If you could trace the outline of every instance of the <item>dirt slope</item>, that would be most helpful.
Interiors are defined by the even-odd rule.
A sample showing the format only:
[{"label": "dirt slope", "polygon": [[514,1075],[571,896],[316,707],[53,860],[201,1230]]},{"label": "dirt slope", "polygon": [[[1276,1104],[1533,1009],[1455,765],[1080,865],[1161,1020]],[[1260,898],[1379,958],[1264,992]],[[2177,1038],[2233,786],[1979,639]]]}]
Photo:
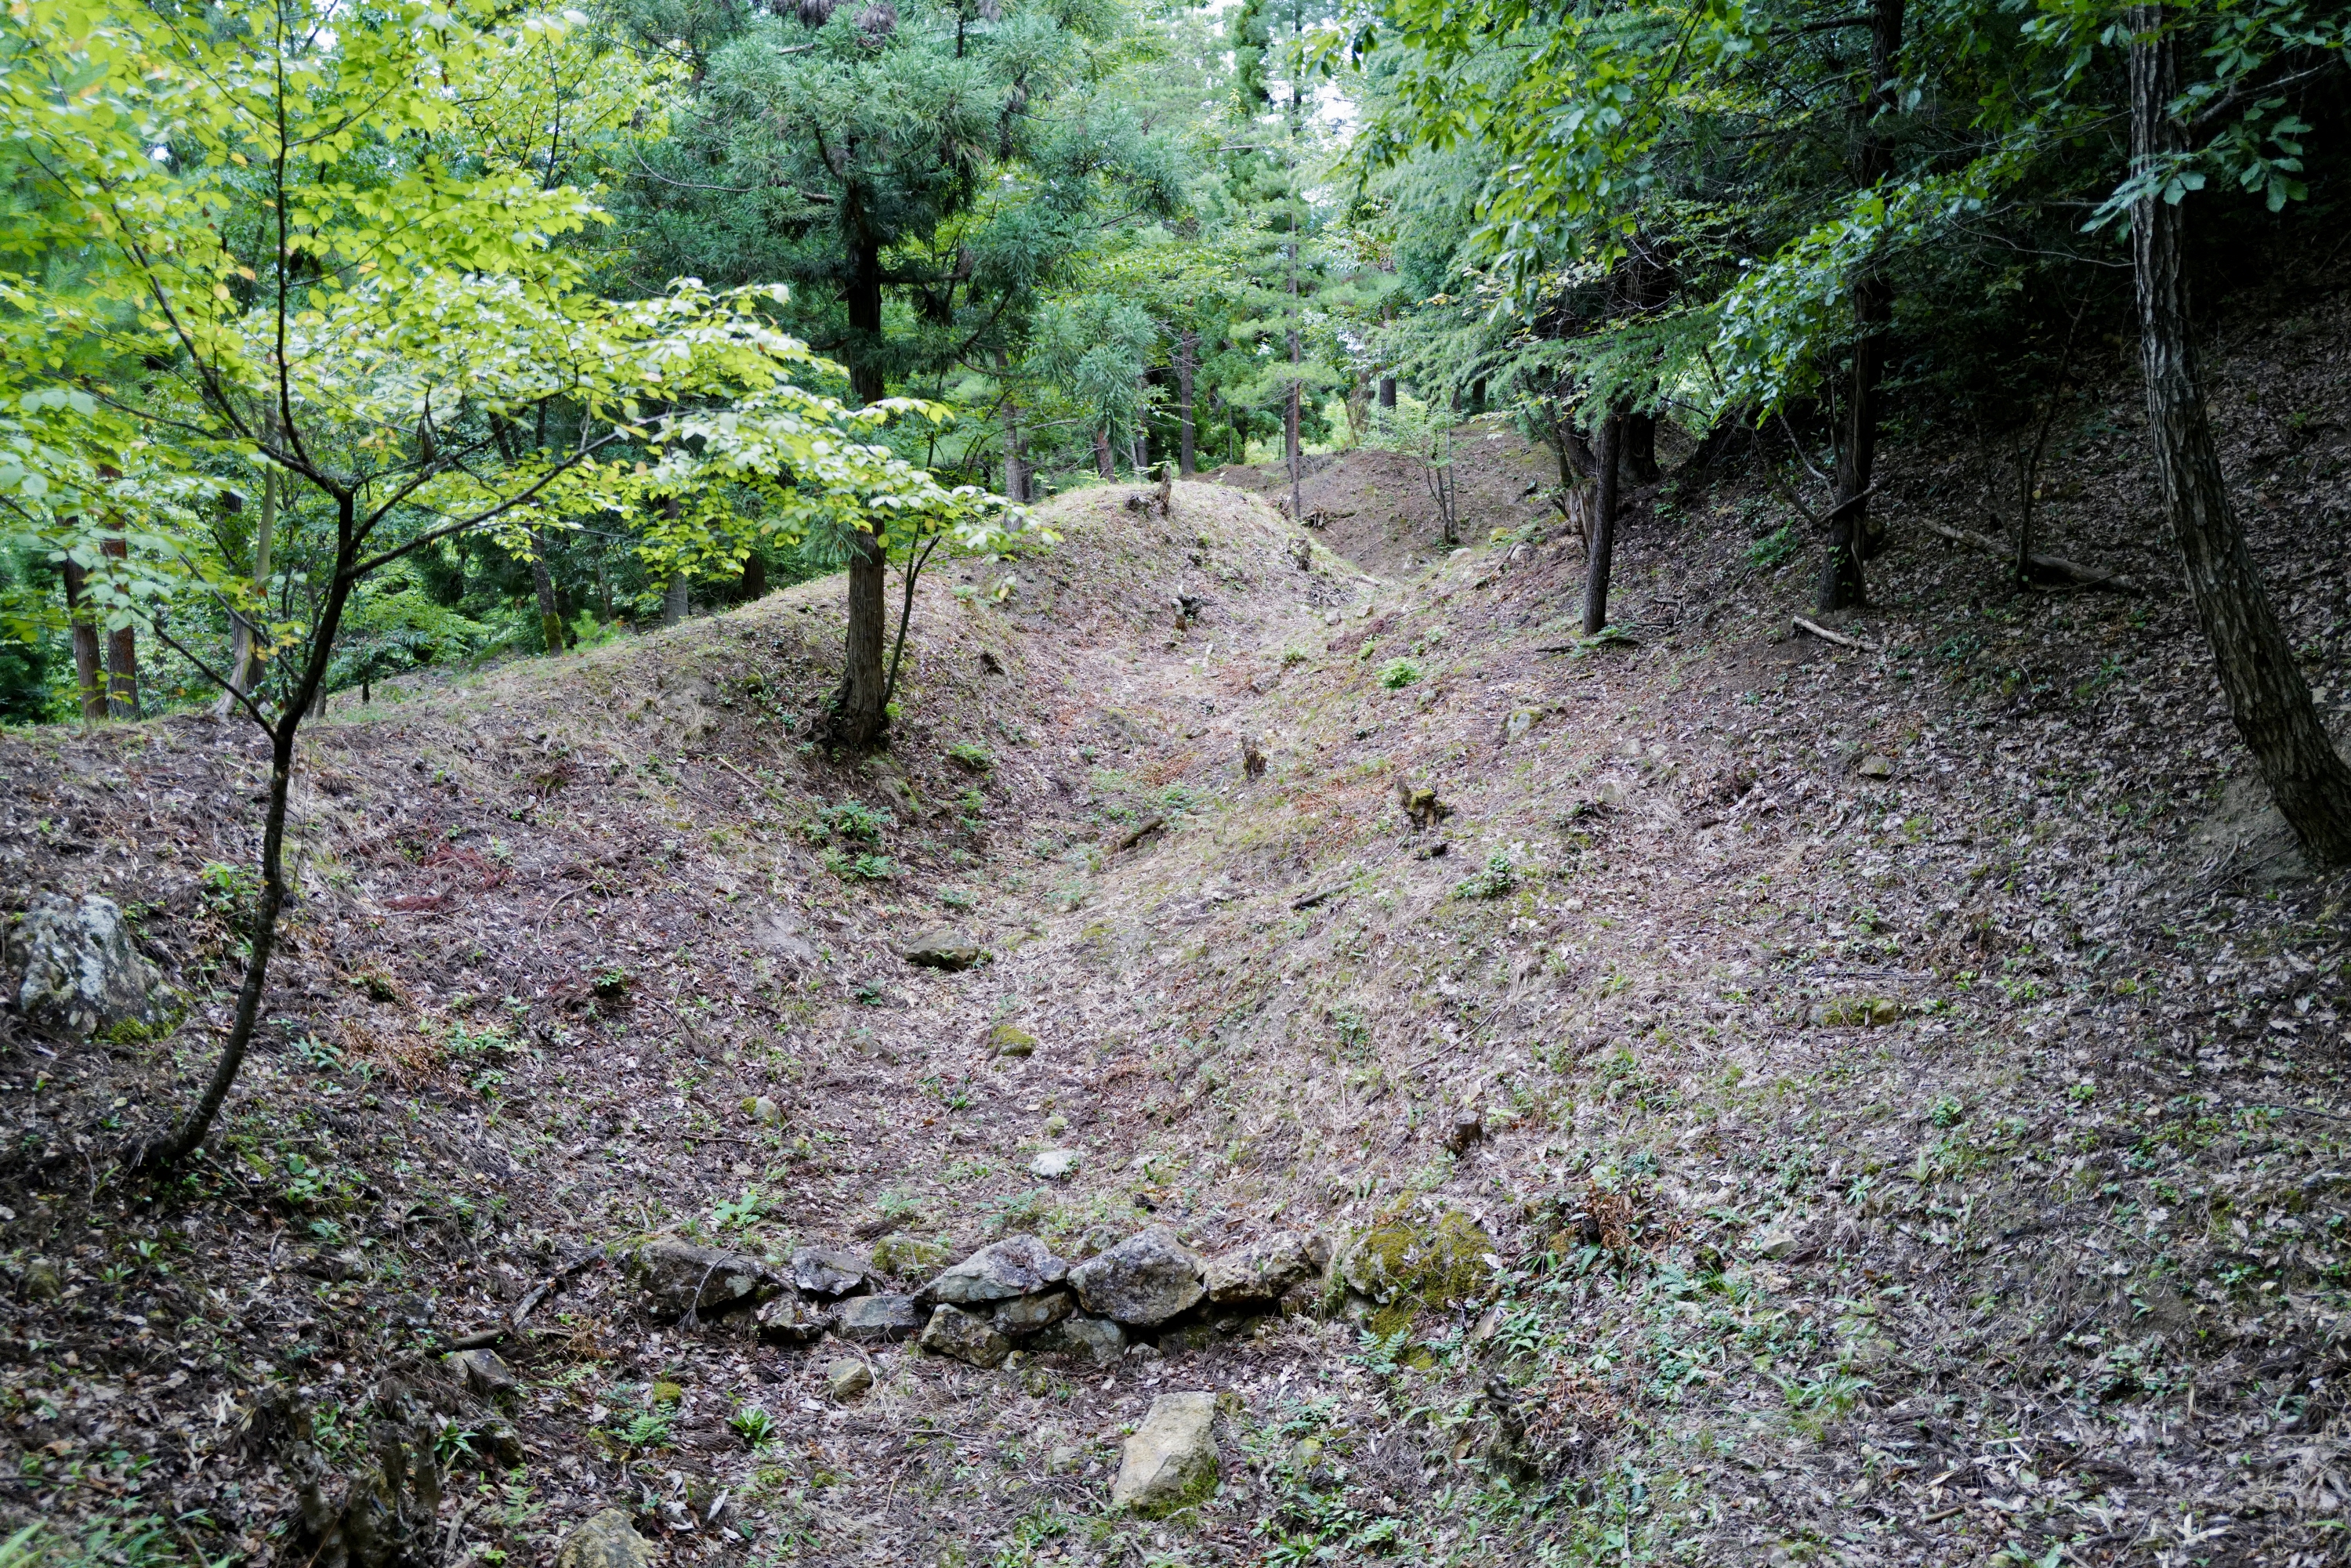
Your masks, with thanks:
[{"label": "dirt slope", "polygon": [[[905,721],[886,756],[852,763],[799,742],[838,644],[833,584],[810,584],[722,618],[338,714],[319,729],[302,785],[305,909],[260,1051],[212,1161],[174,1189],[141,1192],[110,1172],[106,1149],[165,1114],[208,1061],[234,967],[234,888],[206,864],[246,861],[257,761],[243,735],[198,721],[8,737],[0,887],[110,891],[194,999],[169,1045],[9,1042],[7,1507],[110,1560],[300,1554],[301,1456],[360,1472],[371,1421],[424,1398],[416,1354],[496,1322],[543,1281],[507,1437],[456,1400],[444,1515],[447,1559],[546,1556],[569,1525],[619,1502],[676,1563],[1617,1562],[2336,1562],[2351,1471],[2344,1433],[2344,881],[2305,874],[2248,788],[2186,606],[2143,527],[2133,409],[2122,395],[2079,420],[2053,468],[2060,549],[2126,570],[2144,596],[2023,596],[1917,522],[1982,523],[1969,453],[1906,454],[1886,483],[1896,527],[1852,650],[1788,634],[1808,573],[1773,540],[1786,507],[1747,480],[1684,512],[1644,499],[1629,523],[1616,615],[1635,641],[1565,653],[1582,562],[1518,497],[1535,455],[1499,441],[1468,460],[1473,549],[1447,555],[1388,518],[1393,463],[1349,456],[1316,476],[1322,529],[1301,535],[1234,485],[1183,486],[1164,523],[1102,489],[1055,503],[1056,549],[942,575],[916,613]],[[1149,1222],[1209,1253],[1285,1228],[1322,1231],[1349,1260],[1300,1317],[1207,1322],[1106,1369],[1050,1354],[995,1373],[886,1347],[870,1395],[834,1401],[810,1351],[649,1321],[635,1286],[588,1249],[674,1228],[779,1255],[814,1239],[944,1257],[1024,1230],[1078,1258]],[[2346,695],[2337,487],[2345,459],[2340,303],[2288,335],[2247,336],[2227,374],[2277,390],[2224,408],[2271,581],[2322,686]],[[1220,1495],[1168,1523],[1105,1512],[1116,1440],[1160,1390],[1229,1392]],[[905,940],[940,925],[985,945],[994,961],[955,976],[909,966]],[[1399,781],[1451,809],[1427,831],[1405,822]],[[1026,1169],[1050,1145],[1081,1156],[1064,1181]],[[728,1422],[751,1405],[772,1427],[756,1448]]]}]

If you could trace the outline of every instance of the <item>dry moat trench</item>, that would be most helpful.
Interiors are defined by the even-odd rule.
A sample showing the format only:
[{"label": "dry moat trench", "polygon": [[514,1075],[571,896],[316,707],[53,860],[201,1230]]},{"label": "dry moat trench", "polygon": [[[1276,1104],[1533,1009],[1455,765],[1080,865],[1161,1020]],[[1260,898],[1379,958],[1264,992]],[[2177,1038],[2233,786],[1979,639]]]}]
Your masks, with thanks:
[{"label": "dry moat trench", "polygon": [[[2300,873],[2245,802],[2180,600],[1987,595],[1981,560],[1913,541],[1883,567],[1862,653],[1784,634],[1804,573],[1757,552],[1758,495],[1642,507],[1620,573],[1625,644],[1563,652],[1581,559],[1520,493],[1533,455],[1494,443],[1468,550],[1403,559],[1376,467],[1302,533],[1233,484],[1181,486],[1165,521],[1103,488],[1054,503],[1055,549],[938,574],[917,613],[907,711],[888,753],[859,763],[799,745],[840,635],[831,583],[594,653],[516,665],[330,714],[301,779],[304,903],[258,1055],[202,1169],[162,1191],[110,1174],[104,1149],[168,1114],[208,1061],[236,965],[235,887],[207,867],[246,859],[258,755],[242,734],[197,720],[8,737],[8,883],[118,898],[190,1009],[168,1041],[10,1041],[8,1511],[90,1560],[378,1555],[357,1517],[419,1562],[545,1559],[596,1514],[674,1563],[2336,1562],[2342,1551],[2340,886]],[[1165,1395],[1205,1433],[1161,1518],[1112,1505],[1127,1440]],[[1208,1267],[1224,1297],[1118,1333],[1071,1327],[1187,1270],[1120,1245],[1152,1229]],[[887,1328],[933,1315],[886,1304],[986,1248],[985,1280],[927,1351]],[[1070,1265],[1096,1311],[998,1342],[1058,1305]],[[986,959],[954,973],[907,959],[936,931]],[[381,1493],[386,1433],[432,1453]],[[1399,780],[1451,811],[1416,829]],[[1896,504],[1937,505],[1923,458]]]}]

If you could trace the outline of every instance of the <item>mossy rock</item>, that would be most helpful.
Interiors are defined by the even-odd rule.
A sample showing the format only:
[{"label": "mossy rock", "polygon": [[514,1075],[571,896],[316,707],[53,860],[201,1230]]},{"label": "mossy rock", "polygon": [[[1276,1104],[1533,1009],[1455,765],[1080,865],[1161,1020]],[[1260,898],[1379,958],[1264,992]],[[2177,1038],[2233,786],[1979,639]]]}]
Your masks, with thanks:
[{"label": "mossy rock", "polygon": [[1032,1055],[1040,1043],[1035,1036],[1008,1023],[999,1023],[991,1029],[987,1038],[987,1051],[992,1056],[1023,1058]]},{"label": "mossy rock", "polygon": [[1356,1240],[1344,1256],[1340,1270],[1347,1286],[1384,1307],[1406,1301],[1427,1306],[1450,1306],[1482,1298],[1489,1290],[1492,1270],[1486,1258],[1497,1250],[1497,1242],[1481,1228],[1459,1211],[1447,1211],[1431,1223],[1395,1215]]},{"label": "mossy rock", "polygon": [[949,1260],[949,1250],[946,1246],[912,1236],[901,1234],[885,1237],[876,1243],[872,1255],[872,1267],[877,1273],[894,1278],[927,1277],[944,1268]]},{"label": "mossy rock", "polygon": [[649,1390],[651,1403],[656,1406],[674,1406],[683,1400],[684,1391],[681,1385],[666,1381],[653,1383]]},{"label": "mossy rock", "polygon": [[1815,1027],[1838,1028],[1877,1027],[1898,1021],[1907,1011],[1902,1003],[1893,998],[1856,996],[1830,998],[1815,1008],[1811,1016]]}]

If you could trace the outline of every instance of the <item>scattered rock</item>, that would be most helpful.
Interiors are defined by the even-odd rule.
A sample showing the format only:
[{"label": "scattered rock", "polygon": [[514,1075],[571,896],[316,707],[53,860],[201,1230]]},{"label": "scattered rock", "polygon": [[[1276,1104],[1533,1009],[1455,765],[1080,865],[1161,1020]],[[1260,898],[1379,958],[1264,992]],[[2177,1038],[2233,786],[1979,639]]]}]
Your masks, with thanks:
[{"label": "scattered rock", "polygon": [[1515,741],[1521,738],[1532,730],[1541,716],[1539,710],[1529,708],[1520,708],[1510,713],[1504,725],[1505,740]]},{"label": "scattered rock", "polygon": [[1241,742],[1241,762],[1244,777],[1249,780],[1261,778],[1267,769],[1268,762],[1255,736],[1243,736]]},{"label": "scattered rock", "polygon": [[983,1319],[970,1315],[953,1305],[942,1304],[934,1311],[918,1341],[921,1349],[988,1369],[1001,1364],[1011,1349],[1008,1341]]},{"label": "scattered rock", "polygon": [[629,1262],[644,1293],[648,1309],[660,1316],[681,1317],[689,1312],[712,1312],[753,1303],[777,1293],[786,1283],[760,1260],[743,1254],[689,1242],[674,1237],[658,1237],[642,1246]]},{"label": "scattered rock", "polygon": [[914,1296],[895,1294],[874,1294],[849,1298],[842,1303],[834,1329],[842,1338],[862,1343],[904,1340],[923,1326],[923,1309]]},{"label": "scattered rock", "polygon": [[120,1024],[153,1021],[160,977],[136,950],[115,902],[95,894],[76,899],[47,893],[36,897],[28,910],[8,921],[0,937],[0,974],[6,985],[5,1000],[34,1025],[85,1039]]},{"label": "scattered rock", "polygon": [[1080,1151],[1067,1148],[1053,1148],[1042,1151],[1030,1161],[1028,1167],[1029,1173],[1043,1179],[1062,1180],[1075,1174],[1081,1166],[1082,1157]]},{"label": "scattered rock", "polygon": [[65,1285],[60,1268],[52,1260],[37,1258],[26,1265],[22,1278],[22,1287],[25,1297],[29,1301],[52,1301],[60,1298]]},{"label": "scattered rock", "polygon": [[1039,1338],[1036,1349],[1061,1352],[1102,1366],[1118,1361],[1125,1349],[1124,1333],[1119,1324],[1107,1319],[1074,1315],[1061,1321]]},{"label": "scattered rock", "polygon": [[1456,1113],[1447,1137],[1447,1147],[1458,1155],[1482,1139],[1486,1132],[1482,1112],[1475,1108],[1465,1108]]},{"label": "scattered rock", "polygon": [[745,1103],[746,1113],[758,1124],[772,1127],[781,1125],[786,1118],[778,1103],[769,1096],[761,1095],[747,1099]]},{"label": "scattered rock", "polygon": [[902,949],[903,957],[915,966],[954,973],[969,969],[981,961],[982,950],[977,943],[957,933],[941,927],[918,936]]},{"label": "scattered rock", "polygon": [[1069,1272],[1069,1280],[1087,1311],[1132,1326],[1154,1327],[1188,1310],[1205,1297],[1198,1260],[1163,1228],[1155,1227],[1121,1242]]},{"label": "scattered rock", "polygon": [[1066,1289],[1025,1295],[997,1304],[989,1319],[997,1332],[1013,1339],[1040,1333],[1067,1318],[1075,1311],[1075,1299]]},{"label": "scattered rock", "polygon": [[1121,1466],[1112,1490],[1112,1506],[1148,1516],[1162,1515],[1205,1498],[1216,1487],[1219,1472],[1218,1455],[1212,1430],[1217,1406],[1215,1397],[1205,1391],[1159,1395],[1155,1400],[1143,1424],[1123,1444]]},{"label": "scattered rock", "polygon": [[1858,765],[1856,770],[1862,777],[1876,779],[1890,779],[1894,770],[1892,761],[1882,755],[1874,753],[1864,758]]},{"label": "scattered rock", "polygon": [[846,1403],[872,1389],[873,1379],[870,1365],[861,1358],[841,1357],[827,1363],[824,1369],[827,1391],[831,1399]]},{"label": "scattered rock", "polygon": [[836,1298],[854,1293],[869,1283],[870,1267],[866,1260],[846,1249],[822,1247],[801,1248],[791,1256],[791,1270],[794,1282],[802,1292],[827,1298]]},{"label": "scattered rock", "polygon": [[1447,1212],[1430,1226],[1400,1216],[1366,1233],[1349,1249],[1340,1269],[1346,1285],[1383,1306],[1406,1298],[1432,1305],[1453,1305],[1485,1294],[1492,1267],[1485,1260],[1497,1249],[1493,1239],[1462,1213]]},{"label": "scattered rock", "polygon": [[1800,1244],[1800,1236],[1791,1228],[1771,1228],[1758,1233],[1753,1243],[1753,1250],[1763,1258],[1775,1260],[1785,1259],[1796,1250]]},{"label": "scattered rock", "polygon": [[1208,1260],[1203,1267],[1203,1281],[1208,1301],[1218,1305],[1269,1303],[1316,1271],[1307,1249],[1307,1239],[1295,1233],[1283,1233]]},{"label": "scattered rock", "polygon": [[919,1293],[926,1301],[963,1305],[997,1301],[1030,1294],[1061,1282],[1070,1273],[1069,1266],[1035,1236],[1017,1236],[987,1247],[938,1276]]},{"label": "scattered rock", "polygon": [[655,1556],[654,1547],[634,1530],[630,1514],[619,1508],[610,1508],[598,1512],[574,1529],[562,1542],[555,1560],[555,1568],[649,1568]]},{"label": "scattered rock", "polygon": [[1396,787],[1399,802],[1416,830],[1426,830],[1451,816],[1454,809],[1440,800],[1433,788],[1414,786],[1399,776]]},{"label": "scattered rock", "polygon": [[948,1248],[935,1242],[904,1234],[886,1237],[877,1242],[873,1249],[872,1266],[874,1273],[892,1278],[906,1278],[929,1274],[943,1265],[950,1255]]},{"label": "scattered rock", "polygon": [[785,1292],[759,1306],[754,1323],[760,1339],[778,1343],[806,1344],[821,1338],[832,1322],[832,1314],[817,1310],[796,1295]]},{"label": "scattered rock", "polygon": [[442,1357],[444,1363],[462,1377],[467,1387],[475,1395],[486,1399],[496,1399],[513,1394],[518,1385],[510,1367],[494,1352],[485,1347],[448,1353]]},{"label": "scattered rock", "polygon": [[1039,1043],[1035,1036],[1009,1023],[1000,1022],[989,1030],[986,1041],[986,1050],[990,1056],[1014,1058],[1026,1058],[1033,1054]]}]

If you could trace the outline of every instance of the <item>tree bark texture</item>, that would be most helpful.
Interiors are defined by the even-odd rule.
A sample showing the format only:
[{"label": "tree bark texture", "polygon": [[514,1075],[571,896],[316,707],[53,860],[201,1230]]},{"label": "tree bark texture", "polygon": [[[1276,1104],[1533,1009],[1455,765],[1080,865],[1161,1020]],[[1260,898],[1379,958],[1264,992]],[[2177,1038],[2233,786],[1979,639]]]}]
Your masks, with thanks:
[{"label": "tree bark texture", "polygon": [[1635,412],[1626,415],[1624,465],[1635,483],[1643,485],[1655,484],[1662,473],[1656,455],[1655,439],[1657,421],[1652,413]]},{"label": "tree bark texture", "polygon": [[832,702],[833,734],[844,745],[869,747],[880,738],[887,726],[885,656],[888,612],[885,549],[882,541],[870,533],[860,533],[849,564],[848,625],[843,681]]},{"label": "tree bark texture", "polygon": [[1029,499],[1027,469],[1020,422],[1022,407],[1011,389],[1009,358],[1005,350],[998,349],[994,355],[998,379],[1006,384],[1000,414],[1004,436],[1003,492],[1009,502],[1024,503]]},{"label": "tree bark texture", "polygon": [[[2329,737],[2263,587],[2228,497],[2209,422],[2192,336],[2183,259],[2184,214],[2156,192],[2142,196],[2132,207],[2132,240],[2149,427],[2163,499],[2183,558],[2185,573],[2234,722],[2284,818],[2313,862],[2331,867],[2351,863],[2351,775]],[[2143,171],[2186,146],[2184,130],[2168,111],[2178,90],[2173,40],[2164,31],[2163,8],[2139,5],[2127,13],[2134,36],[2128,59],[2133,162]]]},{"label": "tree bark texture", "polygon": [[533,584],[541,626],[544,650],[549,653],[562,652],[567,643],[563,620],[551,573],[546,559],[544,535],[539,530],[530,530],[532,554],[530,564]]},{"label": "tree bark texture", "polygon": [[[263,487],[252,546],[251,583],[256,599],[264,607],[267,605],[277,509],[279,476],[272,466],[264,470]],[[260,660],[252,622],[239,614],[233,628],[229,682],[235,695],[250,695],[260,674]],[[221,716],[227,717],[235,705],[235,696],[224,692],[215,711]],[[265,422],[266,430],[275,432],[275,418]]]},{"label": "tree bark texture", "polygon": [[1614,410],[1603,423],[1595,451],[1597,495],[1588,556],[1587,576],[1582,618],[1582,632],[1585,637],[1595,636],[1607,626],[1607,601],[1618,506],[1619,481],[1626,414]]},{"label": "tree bark texture", "polygon": [[[1853,284],[1855,335],[1845,420],[1839,446],[1829,545],[1816,595],[1819,610],[1831,612],[1861,603],[1866,599],[1862,563],[1875,549],[1866,500],[1872,482],[1893,291],[1881,257],[1874,254],[1862,263]],[[1883,182],[1891,169],[1890,120],[1898,109],[1896,75],[1905,21],[1905,0],[1876,0],[1870,10],[1870,90],[1861,103],[1855,172],[1857,187],[1869,191]]]},{"label": "tree bark texture", "polygon": [[[876,533],[860,532],[850,557],[843,677],[831,703],[831,731],[834,740],[853,747],[868,747],[880,740],[887,724],[884,656],[888,640],[887,542]],[[855,354],[849,361],[854,400],[869,406],[887,394],[882,362],[881,276],[878,246],[859,250],[857,272],[844,293]]]},{"label": "tree bark texture", "polygon": [[1197,358],[1198,336],[1197,331],[1187,329],[1180,336],[1176,362],[1179,395],[1179,472],[1188,478],[1196,472],[1195,411],[1195,377]]},{"label": "tree bark texture", "polygon": [[63,563],[61,573],[68,612],[81,715],[85,721],[97,722],[107,717],[100,637],[95,622],[94,608],[88,602],[86,572],[82,567],[69,559]]},{"label": "tree bark texture", "polygon": [[[135,629],[129,624],[111,630],[107,636],[108,695],[107,706],[110,716],[134,720],[140,715]],[[118,535],[107,537],[101,543],[102,553],[112,559],[127,559],[127,541]]]}]

